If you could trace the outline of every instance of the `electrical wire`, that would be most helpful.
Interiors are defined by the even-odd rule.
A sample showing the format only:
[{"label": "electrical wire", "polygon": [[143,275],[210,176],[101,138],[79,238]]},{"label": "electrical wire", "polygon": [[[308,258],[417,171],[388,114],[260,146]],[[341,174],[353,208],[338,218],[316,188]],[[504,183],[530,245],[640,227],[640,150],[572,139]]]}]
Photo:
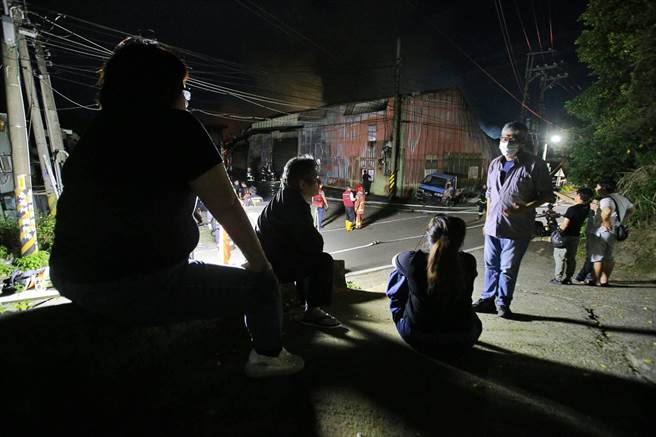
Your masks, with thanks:
[{"label": "electrical wire", "polygon": [[[429,25],[447,41],[452,45],[467,59],[471,62],[484,74],[497,85],[507,94],[529,112],[549,124],[554,124],[548,120],[541,114],[540,114],[531,108],[524,102],[519,99],[495,78],[484,68],[466,52],[457,44],[434,23],[431,21],[427,21]],[[409,4],[418,9],[417,5],[411,0],[406,0]]]},{"label": "electrical wire", "polygon": [[241,121],[260,121],[271,120],[266,118],[260,117],[239,115],[235,114],[225,113],[217,113],[197,108],[190,108],[190,112],[198,112],[210,116],[232,120]]},{"label": "electrical wire", "polygon": [[83,105],[71,99],[65,95],[55,89],[52,85],[48,84],[45,82],[41,82],[42,84],[46,84],[52,91],[69,102],[83,109],[91,110],[96,111],[100,111],[100,108],[97,107],[97,104],[95,107]]},{"label": "electrical wire", "polygon": [[501,2],[500,0],[493,0],[499,24],[501,31],[506,52],[510,63],[511,69],[517,85],[518,91],[521,92],[522,90],[521,81],[520,81],[518,72],[516,68],[516,63],[514,57],[514,53],[512,47],[505,17],[503,14]]},{"label": "electrical wire", "polygon": [[537,38],[540,50],[541,51],[543,51],[543,47],[542,42],[541,35],[538,23],[536,11],[535,6],[535,0],[532,0],[532,9],[536,30]]},{"label": "electrical wire", "polygon": [[517,2],[517,0],[513,0],[513,1],[515,8],[522,30],[529,52],[531,52],[532,48],[526,30]]},{"label": "electrical wire", "polygon": [[41,19],[65,31],[69,32],[73,35],[83,40],[96,47],[105,53],[111,55],[113,51],[96,43],[71,31],[71,30],[67,29],[53,21],[39,14],[30,11],[29,13],[35,15]]},{"label": "electrical wire", "polygon": [[548,0],[548,7],[549,27],[550,47],[550,49],[554,50],[554,39],[552,23],[551,2],[551,0]]},{"label": "electrical wire", "polygon": [[236,3],[248,10],[280,30],[287,35],[290,36],[294,35],[299,39],[308,43],[315,48],[321,51],[330,57],[330,59],[334,61],[336,60],[336,56],[332,53],[311,39],[287,24],[251,0],[235,0]]}]

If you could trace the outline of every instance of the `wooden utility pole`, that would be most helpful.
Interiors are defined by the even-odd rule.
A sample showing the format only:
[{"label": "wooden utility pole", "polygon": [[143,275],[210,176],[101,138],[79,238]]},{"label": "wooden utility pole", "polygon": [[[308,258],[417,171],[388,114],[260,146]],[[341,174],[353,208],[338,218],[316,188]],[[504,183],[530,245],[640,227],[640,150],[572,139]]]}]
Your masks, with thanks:
[{"label": "wooden utility pole", "polygon": [[31,174],[29,160],[29,153],[27,129],[20,80],[15,29],[12,14],[23,14],[19,7],[10,9],[7,0],[3,0],[4,13],[2,17],[3,39],[2,48],[4,63],[4,71],[9,129],[9,135],[12,152],[12,162],[16,203],[16,210],[20,231],[21,255],[29,255],[38,251],[38,247],[36,235],[36,226],[32,198]]},{"label": "wooden utility pole", "polygon": [[39,100],[34,80],[29,51],[27,43],[24,34],[29,32],[19,28],[18,36],[18,46],[24,87],[30,113],[30,119],[38,154],[41,171],[48,199],[48,204],[51,214],[55,215],[56,211],[56,205],[58,198],[58,192],[54,176],[52,172],[51,160],[45,133]]},{"label": "wooden utility pole", "polygon": [[[524,90],[522,104],[522,121],[526,122],[528,119],[527,106],[531,103],[530,96],[530,85],[534,80],[538,80],[539,84],[538,111],[541,116],[544,116],[545,110],[544,98],[546,91],[552,88],[559,81],[569,76],[562,70],[563,62],[556,63],[555,61],[550,64],[535,65],[535,58],[538,56],[550,56],[555,57],[557,53],[554,49],[550,49],[545,51],[533,52],[527,53],[527,60],[525,70],[525,75]],[[541,143],[546,142],[546,124],[539,119],[535,119],[535,123],[527,123],[534,144],[538,147]]]},{"label": "wooden utility pole", "polygon": [[391,155],[392,167],[392,171],[389,177],[389,189],[388,196],[390,200],[397,196],[398,184],[398,164],[400,155],[401,141],[401,97],[400,90],[401,68],[401,39],[397,38],[396,62],[395,75],[394,125],[394,142]]},{"label": "wooden utility pole", "polygon": [[56,106],[49,74],[47,69],[44,50],[41,42],[37,38],[34,43],[35,55],[37,65],[39,72],[39,78],[41,93],[43,99],[48,135],[50,141],[51,151],[55,159],[55,166],[54,170],[57,187],[61,191],[63,187],[61,176],[61,169],[68,155],[64,148],[61,128],[59,122]]}]

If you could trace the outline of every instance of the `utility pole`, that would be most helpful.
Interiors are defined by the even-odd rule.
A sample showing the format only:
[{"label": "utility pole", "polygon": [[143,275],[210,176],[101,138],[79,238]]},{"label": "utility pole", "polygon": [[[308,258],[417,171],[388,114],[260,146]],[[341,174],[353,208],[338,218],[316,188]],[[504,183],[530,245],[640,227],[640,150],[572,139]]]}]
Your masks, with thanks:
[{"label": "utility pole", "polygon": [[63,189],[63,185],[61,175],[61,169],[68,155],[64,148],[61,130],[60,126],[50,79],[46,64],[44,50],[40,41],[37,38],[34,43],[36,61],[39,72],[39,78],[41,93],[44,102],[44,106],[48,135],[50,141],[51,151],[55,159],[55,166],[54,171],[57,186],[59,190]]},{"label": "utility pole", "polygon": [[20,61],[22,71],[23,82],[29,108],[31,108],[30,115],[31,124],[35,140],[43,179],[47,195],[49,210],[53,216],[56,212],[56,205],[58,198],[58,192],[55,180],[53,176],[49,150],[47,144],[39,100],[35,84],[27,42],[24,35],[36,36],[23,28],[20,28],[17,36]]},{"label": "utility pole", "polygon": [[23,12],[18,8],[9,9],[8,0],[3,0],[4,14],[2,18],[3,38],[2,50],[3,54],[6,96],[9,127],[9,134],[12,152],[12,161],[16,202],[16,209],[20,231],[21,255],[27,255],[38,252],[35,219],[32,200],[31,173],[30,169],[28,140],[23,100],[21,89],[15,31],[12,13],[19,14]]},{"label": "utility pole", "polygon": [[[562,70],[563,62],[556,63],[555,61],[550,64],[535,65],[535,57],[548,55],[555,56],[556,50],[550,49],[545,51],[531,52],[527,53],[527,60],[525,70],[525,76],[524,91],[522,105],[522,120],[528,120],[526,107],[530,101],[530,84],[537,79],[539,80],[539,91],[538,104],[537,108],[540,114],[544,116],[545,110],[544,96],[547,90],[551,89],[560,80],[565,78],[569,75]],[[535,145],[546,143],[546,125],[536,118],[535,125],[528,127]]]},{"label": "utility pole", "polygon": [[394,80],[395,82],[394,118],[394,142],[391,155],[392,167],[392,171],[389,177],[389,191],[388,196],[390,200],[396,197],[398,189],[398,178],[399,168],[398,164],[401,152],[401,98],[400,90],[401,68],[401,40],[399,36],[397,39],[396,61],[395,76]]}]

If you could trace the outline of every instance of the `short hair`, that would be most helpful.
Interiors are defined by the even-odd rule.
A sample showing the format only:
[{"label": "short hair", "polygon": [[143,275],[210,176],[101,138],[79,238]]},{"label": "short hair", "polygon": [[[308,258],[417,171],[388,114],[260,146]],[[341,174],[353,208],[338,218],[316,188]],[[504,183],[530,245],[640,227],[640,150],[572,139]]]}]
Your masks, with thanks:
[{"label": "short hair", "polygon": [[299,183],[302,179],[307,182],[314,182],[318,177],[318,165],[315,159],[310,155],[303,155],[303,156],[292,158],[286,163],[281,178],[281,184],[283,188],[291,187],[297,189],[299,188]]},{"label": "short hair", "polygon": [[101,88],[98,99],[102,109],[151,108],[167,108],[172,106],[181,93],[184,81],[188,76],[187,66],[175,54],[159,45],[156,41],[135,37],[129,37],[118,44],[113,53],[100,70],[100,76],[98,84]]},{"label": "short hair", "polygon": [[598,184],[605,192],[610,194],[614,192],[616,187],[615,182],[609,179],[605,179],[598,182]]},{"label": "short hair", "polygon": [[581,199],[585,204],[590,203],[592,199],[594,194],[592,189],[586,187],[582,187],[577,190],[577,193]]},{"label": "short hair", "polygon": [[522,145],[528,146],[530,143],[527,126],[521,122],[515,121],[511,121],[504,125],[501,132],[507,131],[512,134],[516,142]]}]

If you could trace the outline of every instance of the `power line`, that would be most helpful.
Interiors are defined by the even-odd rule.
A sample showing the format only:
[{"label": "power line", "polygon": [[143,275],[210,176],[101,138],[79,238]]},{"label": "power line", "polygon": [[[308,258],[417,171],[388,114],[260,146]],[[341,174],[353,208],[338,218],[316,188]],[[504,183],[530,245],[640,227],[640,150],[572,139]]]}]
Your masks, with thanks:
[{"label": "power line", "polygon": [[518,72],[516,68],[514,55],[505,17],[503,14],[502,6],[500,0],[493,0],[503,39],[505,48],[507,53],[513,75],[515,79],[518,89],[521,93],[521,83]]},{"label": "power line", "polygon": [[[550,123],[543,115],[536,112],[525,103],[520,100],[510,91],[496,79],[484,68],[466,52],[446,34],[442,32],[436,24],[429,20],[427,20],[428,24],[446,40],[451,44],[466,58],[471,62],[492,81],[496,84],[507,94],[524,108],[539,118],[544,120],[545,122]],[[405,0],[410,4],[417,9],[419,9],[412,0]]]},{"label": "power line", "polygon": [[302,40],[308,43],[312,46],[318,49],[329,56],[333,61],[336,60],[336,56],[326,49],[311,39],[287,24],[252,1],[250,0],[236,0],[236,3],[253,13],[275,27],[282,31],[289,36],[293,35]]},{"label": "power line", "polygon": [[532,48],[526,30],[517,2],[517,0],[513,0],[513,1],[518,18],[521,26],[524,37],[529,51],[532,51]]}]

